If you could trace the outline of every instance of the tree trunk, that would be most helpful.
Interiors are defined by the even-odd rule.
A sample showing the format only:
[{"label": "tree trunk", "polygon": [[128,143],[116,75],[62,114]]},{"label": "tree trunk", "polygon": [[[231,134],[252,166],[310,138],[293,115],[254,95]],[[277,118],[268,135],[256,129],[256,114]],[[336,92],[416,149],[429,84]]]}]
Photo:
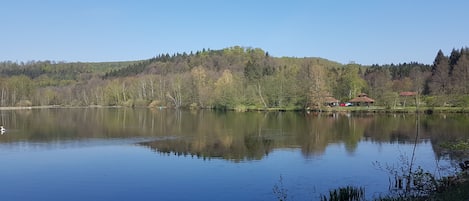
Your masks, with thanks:
[{"label": "tree trunk", "polygon": [[267,107],[267,105],[262,95],[260,82],[257,82],[258,93],[263,104],[266,109]]}]

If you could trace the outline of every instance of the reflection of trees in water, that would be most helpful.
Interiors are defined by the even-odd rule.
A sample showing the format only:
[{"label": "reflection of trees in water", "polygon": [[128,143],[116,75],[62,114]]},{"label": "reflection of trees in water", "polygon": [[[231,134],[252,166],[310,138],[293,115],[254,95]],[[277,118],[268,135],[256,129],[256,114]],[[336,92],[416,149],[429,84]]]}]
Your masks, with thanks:
[{"label": "reflection of trees in water", "polygon": [[[367,128],[364,132],[364,136],[375,142],[382,143],[380,142],[391,143],[413,143],[414,141],[416,127],[415,120],[415,115],[403,114],[387,114],[385,115],[379,115],[374,118],[375,119]],[[419,135],[421,136],[426,137],[425,135]]]},{"label": "reflection of trees in water", "polygon": [[268,154],[275,148],[283,148],[300,147],[304,155],[308,157],[322,154],[328,145],[332,143],[344,143],[349,151],[354,151],[363,135],[363,131],[368,124],[373,120],[372,116],[363,116],[355,118],[350,118],[344,115],[319,115],[305,116],[301,113],[256,113],[252,114],[244,113],[233,113],[220,116],[221,120],[218,118],[210,119],[210,126],[204,125],[192,126],[194,136],[188,137],[182,139],[147,142],[141,144],[163,153],[174,153],[180,155],[189,155],[201,157],[215,157],[238,161],[241,160],[257,160]]},{"label": "reflection of trees in water", "polygon": [[469,115],[465,114],[449,114],[445,115],[441,114],[434,115],[429,115],[422,123],[423,131],[429,135],[432,142],[432,146],[437,156],[437,158],[448,157],[457,161],[467,160],[469,156],[467,150],[459,152],[449,152],[441,146],[441,145],[449,142],[454,143],[460,141],[464,141],[469,140]]},{"label": "reflection of trees in water", "polygon": [[[440,147],[441,143],[450,142],[460,140],[469,139],[469,119],[467,114],[434,114],[430,115],[421,114],[419,119],[420,125],[418,140],[421,141],[430,140],[437,159],[445,156],[449,153]],[[416,114],[390,114],[388,115],[378,115],[373,122],[365,131],[364,136],[377,143],[388,143],[413,144],[416,133]]]},{"label": "reflection of trees in water", "polygon": [[322,154],[330,143],[343,143],[348,152],[354,152],[359,142],[362,138],[364,129],[373,121],[373,116],[361,115],[354,117],[349,117],[349,114],[344,113],[342,114],[314,114],[305,117],[305,130],[300,133],[297,138],[298,138],[297,142],[301,146],[303,154],[308,157]]},{"label": "reflection of trees in water", "polygon": [[226,143],[221,140],[215,140],[208,142],[201,142],[197,140],[186,140],[182,139],[166,140],[161,140],[139,143],[139,145],[145,146],[157,152],[170,154],[173,153],[179,156],[196,156],[200,158],[220,158],[237,162],[245,160],[260,160],[273,149],[272,145],[273,141],[270,139],[255,137],[244,137],[244,146],[240,146],[241,144]]},{"label": "reflection of trees in water", "polygon": [[[232,160],[259,159],[269,153],[276,148],[300,148],[304,156],[309,157],[322,154],[329,144],[344,144],[347,151],[353,153],[361,140],[365,139],[377,143],[412,143],[415,135],[415,114],[399,114],[323,113],[281,112],[248,112],[244,113],[202,110],[198,111],[133,109],[125,108],[120,109],[114,108],[109,109],[84,108],[80,109],[53,109],[18,111],[2,111],[2,116],[8,127],[22,132],[15,135],[8,135],[0,138],[0,142],[15,141],[55,141],[94,138],[112,138],[157,137],[176,136],[178,140],[168,140],[155,142],[151,147],[172,152],[210,157],[219,157]],[[437,154],[441,154],[438,143],[469,138],[469,120],[468,115],[460,114],[452,114],[446,115],[435,114],[421,116],[421,124],[420,139],[430,139]]]}]

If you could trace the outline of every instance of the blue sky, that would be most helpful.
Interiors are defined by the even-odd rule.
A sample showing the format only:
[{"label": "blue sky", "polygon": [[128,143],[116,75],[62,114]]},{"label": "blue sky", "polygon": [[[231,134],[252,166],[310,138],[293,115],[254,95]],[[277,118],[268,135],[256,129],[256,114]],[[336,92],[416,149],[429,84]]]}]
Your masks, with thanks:
[{"label": "blue sky", "polygon": [[430,0],[335,0],[291,0],[287,1],[265,0],[136,0],[5,0],[0,5],[0,61],[28,61],[32,60],[77,61],[115,61],[147,59],[162,53],[190,52],[209,48],[220,49],[237,45],[245,47],[262,48],[273,56],[320,57],[344,63],[354,62],[362,64],[380,64],[410,62],[432,63],[438,50],[442,49],[445,54],[449,54],[452,49],[469,46],[469,20],[467,16],[469,1],[463,0],[434,1]]}]

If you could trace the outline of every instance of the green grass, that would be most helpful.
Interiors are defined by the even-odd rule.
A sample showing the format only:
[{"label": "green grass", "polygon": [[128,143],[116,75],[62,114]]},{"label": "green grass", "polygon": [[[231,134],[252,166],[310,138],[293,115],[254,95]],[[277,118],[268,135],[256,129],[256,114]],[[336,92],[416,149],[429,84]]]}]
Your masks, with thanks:
[{"label": "green grass", "polygon": [[463,107],[419,107],[418,110],[415,106],[405,107],[397,107],[387,108],[383,106],[352,106],[348,107],[337,107],[327,108],[322,111],[339,112],[361,112],[384,113],[414,113],[418,111],[420,113],[469,113],[469,108]]}]

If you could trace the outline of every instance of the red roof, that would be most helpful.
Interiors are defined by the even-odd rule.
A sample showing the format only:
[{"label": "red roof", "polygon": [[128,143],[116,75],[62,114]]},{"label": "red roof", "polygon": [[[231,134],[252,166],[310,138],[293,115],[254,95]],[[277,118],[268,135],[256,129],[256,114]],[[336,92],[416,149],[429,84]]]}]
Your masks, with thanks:
[{"label": "red roof", "polygon": [[366,96],[362,96],[354,98],[348,102],[357,103],[374,103],[375,101],[375,100],[370,98]]}]

